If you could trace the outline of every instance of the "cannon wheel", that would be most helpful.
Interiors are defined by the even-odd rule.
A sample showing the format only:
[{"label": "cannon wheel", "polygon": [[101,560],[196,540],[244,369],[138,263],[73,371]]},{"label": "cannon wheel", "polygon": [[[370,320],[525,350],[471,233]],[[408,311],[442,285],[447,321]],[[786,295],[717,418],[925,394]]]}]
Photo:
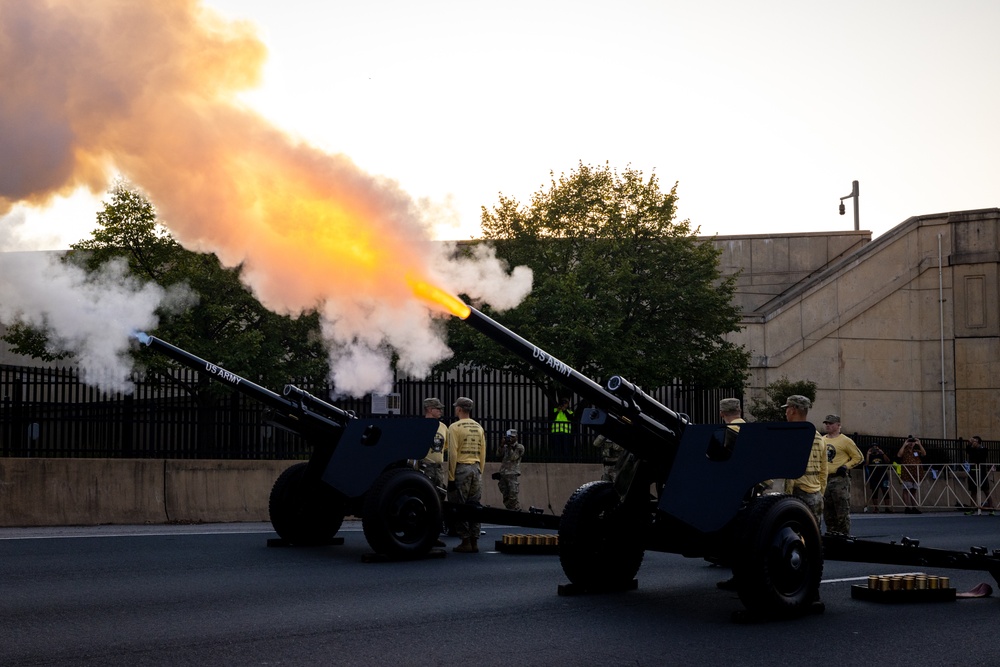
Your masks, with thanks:
[{"label": "cannon wheel", "polygon": [[560,521],[559,534],[559,554],[563,571],[572,583],[588,590],[618,590],[627,588],[633,580],[641,565],[644,555],[644,541],[648,525],[637,512],[624,508],[610,481],[597,481],[585,484],[576,491],[567,502]]},{"label": "cannon wheel", "polygon": [[442,511],[438,492],[426,476],[412,469],[398,468],[385,471],[374,483],[366,494],[362,518],[363,531],[370,546],[375,552],[394,558],[416,558],[426,555],[439,537],[441,527]]},{"label": "cannon wheel", "polygon": [[269,515],[273,528],[281,538],[292,544],[307,545],[326,544],[339,531],[346,513],[346,502],[337,492],[321,483],[309,483],[306,478],[307,462],[292,465],[280,474],[274,483],[269,498]]},{"label": "cannon wheel", "polygon": [[819,588],[823,567],[822,544],[818,526],[808,506],[798,499],[785,495],[761,496],[752,503],[742,528],[733,566],[739,597],[749,611],[774,615],[803,613],[815,602],[819,602]]}]

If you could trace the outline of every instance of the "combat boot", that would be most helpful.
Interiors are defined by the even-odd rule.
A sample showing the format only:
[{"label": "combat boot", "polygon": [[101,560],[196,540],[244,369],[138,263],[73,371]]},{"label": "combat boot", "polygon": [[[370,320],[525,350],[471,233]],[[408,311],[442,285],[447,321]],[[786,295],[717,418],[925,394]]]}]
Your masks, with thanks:
[{"label": "combat boot", "polygon": [[453,552],[462,553],[477,553],[478,549],[474,547],[472,543],[469,538],[462,538],[461,544],[453,548]]},{"label": "combat boot", "polygon": [[471,537],[470,540],[471,547],[470,552],[473,553],[479,553],[478,544],[478,537]]}]

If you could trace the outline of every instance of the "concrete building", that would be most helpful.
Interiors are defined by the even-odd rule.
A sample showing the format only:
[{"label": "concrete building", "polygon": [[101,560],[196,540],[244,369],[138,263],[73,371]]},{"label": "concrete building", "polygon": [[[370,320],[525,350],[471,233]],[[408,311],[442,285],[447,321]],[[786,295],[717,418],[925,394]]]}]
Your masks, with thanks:
[{"label": "concrete building", "polygon": [[912,434],[929,438],[1000,437],[1000,208],[912,217],[875,240],[865,231],[712,237],[712,242],[722,250],[721,266],[726,274],[739,273],[738,302],[743,312],[743,331],[732,338],[752,351],[750,396],[779,377],[817,382],[817,400],[811,415],[816,422],[831,411],[842,416],[845,431],[875,434]]}]

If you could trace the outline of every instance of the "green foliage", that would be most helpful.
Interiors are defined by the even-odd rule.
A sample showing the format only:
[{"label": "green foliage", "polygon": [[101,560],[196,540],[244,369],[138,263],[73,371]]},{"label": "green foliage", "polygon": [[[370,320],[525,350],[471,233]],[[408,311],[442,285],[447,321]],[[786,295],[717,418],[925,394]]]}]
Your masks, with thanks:
[{"label": "green foliage", "polygon": [[[493,210],[482,209],[483,235],[495,245],[497,254],[512,266],[527,265],[535,272],[532,292],[515,310],[489,315],[582,373],[600,381],[617,373],[644,387],[656,387],[674,379],[710,386],[743,387],[750,355],[724,338],[739,328],[739,311],[733,304],[735,278],[722,278],[718,265],[719,252],[710,243],[698,241],[688,221],[675,222],[676,186],[664,194],[655,175],[648,177],[630,167],[620,174],[606,165],[597,167],[580,164],[575,172],[552,179],[550,188],[535,193],[528,208],[503,195]],[[488,340],[451,321],[448,340],[456,352],[455,360],[489,368],[513,370],[533,378],[554,398],[562,389]]]},{"label": "green foliage", "polygon": [[45,332],[22,322],[14,322],[0,339],[4,340],[9,346],[13,353],[40,359],[46,362],[59,361],[70,357],[70,353],[48,350],[48,340]]},{"label": "green foliage", "polygon": [[[117,181],[110,190],[110,200],[97,215],[98,227],[90,238],[72,245],[64,260],[78,265],[91,273],[110,260],[120,257],[126,261],[131,274],[143,282],[153,282],[165,288],[171,296],[159,309],[160,324],[153,334],[265,386],[280,386],[294,379],[308,377],[321,380],[327,375],[327,358],[319,334],[318,315],[312,314],[293,319],[266,310],[239,280],[240,270],[223,268],[215,255],[191,252],[181,247],[157,221],[155,209],[146,198],[123,181]],[[38,358],[60,354],[47,349],[48,342],[43,332],[15,327],[11,330],[20,346],[16,351]],[[164,357],[139,351],[137,355],[142,367],[166,380],[172,376],[163,372],[173,364]],[[206,391],[204,387],[185,387],[194,394]]]},{"label": "green foliage", "polygon": [[785,402],[788,396],[797,395],[806,396],[812,403],[816,400],[817,382],[806,380],[793,382],[783,375],[782,377],[763,388],[763,395],[752,399],[749,412],[753,415],[756,421],[785,421],[785,411],[781,407]]}]

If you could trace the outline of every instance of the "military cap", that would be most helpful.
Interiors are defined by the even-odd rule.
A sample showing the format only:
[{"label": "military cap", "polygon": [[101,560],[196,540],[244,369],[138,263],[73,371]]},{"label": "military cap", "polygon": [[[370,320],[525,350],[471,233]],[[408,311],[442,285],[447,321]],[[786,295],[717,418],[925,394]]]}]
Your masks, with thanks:
[{"label": "military cap", "polygon": [[807,410],[811,408],[811,402],[807,397],[800,395],[791,395],[786,399],[786,403],[780,407],[782,408],[786,408],[790,406],[799,409]]},{"label": "military cap", "polygon": [[474,404],[470,398],[464,397],[460,397],[454,402],[453,406],[461,408],[467,410],[471,410]]},{"label": "military cap", "polygon": [[720,399],[719,408],[720,412],[728,413],[735,412],[739,412],[741,408],[741,403],[739,399],[733,398],[726,398],[721,400]]},{"label": "military cap", "polygon": [[425,409],[432,408],[438,408],[443,409],[444,405],[438,398],[434,397],[431,397],[424,399],[423,404]]},{"label": "military cap", "polygon": [[833,414],[829,414],[824,418],[823,423],[840,423],[841,419],[839,415]]}]

